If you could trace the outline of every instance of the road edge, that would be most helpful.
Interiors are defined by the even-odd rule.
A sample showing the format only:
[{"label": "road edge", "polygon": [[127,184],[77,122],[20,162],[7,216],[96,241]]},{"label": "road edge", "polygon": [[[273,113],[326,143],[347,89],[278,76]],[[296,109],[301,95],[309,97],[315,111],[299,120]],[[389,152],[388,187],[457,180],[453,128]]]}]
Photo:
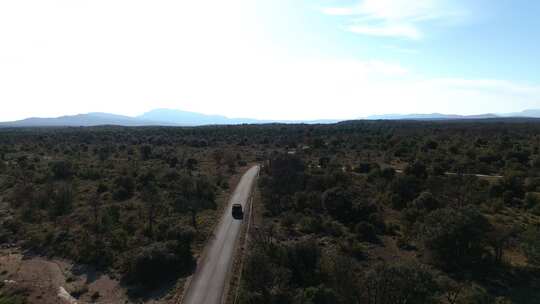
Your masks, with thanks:
[{"label": "road edge", "polygon": [[[208,238],[207,242],[197,260],[197,266],[206,257],[209,246],[208,245],[215,237],[216,231],[220,225],[223,220],[223,213],[228,211],[234,191],[235,191],[243,176],[252,168],[259,165],[259,172],[260,170],[260,164],[255,163],[245,167],[245,169],[239,176],[238,183],[234,187],[233,191],[229,195],[227,202],[224,206],[223,211],[219,218],[219,221],[216,222],[212,230],[212,235]],[[186,280],[182,285],[182,291],[177,293],[173,299],[172,304],[182,304],[184,299],[185,293],[190,287],[193,276],[193,274],[186,278]],[[256,184],[255,181],[251,189],[250,198],[250,205],[252,198],[253,192],[253,188]],[[228,278],[227,277],[225,292],[228,288]],[[258,171],[256,179],[258,178],[259,174]],[[223,294],[222,296],[222,304],[223,302]],[[237,242],[238,240],[234,241]]]}]

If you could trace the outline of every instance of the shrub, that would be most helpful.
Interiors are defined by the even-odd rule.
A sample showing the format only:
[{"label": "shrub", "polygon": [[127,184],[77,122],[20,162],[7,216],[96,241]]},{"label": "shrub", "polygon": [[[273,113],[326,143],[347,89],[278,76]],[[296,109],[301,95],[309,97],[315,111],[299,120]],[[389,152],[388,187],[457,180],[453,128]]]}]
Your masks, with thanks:
[{"label": "shrub", "polygon": [[140,147],[140,155],[142,160],[144,161],[149,160],[152,154],[152,147],[148,145],[144,145]]},{"label": "shrub", "polygon": [[413,176],[410,176],[400,176],[394,179],[390,184],[391,202],[394,209],[400,210],[406,207],[407,203],[411,201],[417,197],[420,190],[420,184],[418,179]]},{"label": "shrub", "polygon": [[417,161],[405,167],[404,173],[407,175],[415,176],[417,178],[426,178],[427,176],[427,169],[423,162]]},{"label": "shrub", "polygon": [[375,169],[379,169],[381,167],[376,163],[362,163],[357,166],[354,171],[358,173],[368,173],[373,170]]},{"label": "shrub", "polygon": [[458,210],[447,208],[437,210],[426,216],[425,220],[420,229],[421,236],[427,248],[431,250],[440,263],[450,266],[463,266],[467,264],[473,264],[481,259],[485,251],[484,245],[486,242],[487,233],[490,229],[490,225],[486,218],[474,207],[469,206]]},{"label": "shrub", "polygon": [[343,223],[349,222],[352,218],[353,197],[352,193],[340,187],[336,187],[328,190],[323,194],[323,200],[324,206],[328,213],[333,217]]},{"label": "shrub", "polygon": [[522,239],[522,247],[527,258],[529,263],[536,266],[540,266],[540,230],[535,227],[529,227],[524,233]]},{"label": "shrub", "polygon": [[136,255],[131,266],[129,276],[136,282],[140,283],[145,286],[153,287],[163,281],[173,279],[192,270],[195,264],[195,261],[192,255],[190,243],[170,242],[153,244],[142,248]]},{"label": "shrub", "polygon": [[437,286],[432,273],[428,268],[420,264],[412,263],[398,263],[396,264],[380,264],[374,267],[364,275],[361,291],[363,301],[360,303],[427,303],[432,302],[437,293]]},{"label": "shrub", "polygon": [[66,179],[70,178],[73,174],[73,169],[71,163],[66,161],[56,161],[51,164],[51,170],[54,178],[57,179]]},{"label": "shrub", "polygon": [[429,192],[423,192],[412,202],[412,206],[416,207],[416,208],[425,210],[430,211],[432,211],[436,209],[441,207],[441,205],[439,201],[435,199],[433,195]]},{"label": "shrub", "polygon": [[58,187],[55,193],[53,203],[53,209],[52,211],[54,215],[62,215],[70,213],[72,211],[74,198],[74,192],[71,184],[61,183]]},{"label": "shrub", "polygon": [[378,243],[380,241],[377,235],[377,233],[375,227],[371,224],[367,222],[359,222],[355,227],[355,231],[360,241],[365,241],[374,243]]},{"label": "shrub", "polygon": [[113,195],[113,199],[120,201],[126,200],[132,197],[135,186],[135,184],[132,178],[127,176],[120,176],[122,177],[117,177],[114,181],[115,191],[114,189]]},{"label": "shrub", "polygon": [[335,293],[332,289],[328,288],[323,285],[316,287],[309,287],[304,291],[303,298],[306,304],[332,304],[337,302],[337,297]]},{"label": "shrub", "polygon": [[317,280],[317,276],[319,275],[319,263],[321,256],[321,250],[314,241],[302,241],[286,247],[287,259],[287,265],[291,272],[291,282],[300,286],[308,286]]},{"label": "shrub", "polygon": [[305,216],[303,217],[302,217],[299,224],[300,226],[300,231],[301,231],[305,233],[318,233],[322,230],[322,226],[321,219],[316,218],[311,216]]}]

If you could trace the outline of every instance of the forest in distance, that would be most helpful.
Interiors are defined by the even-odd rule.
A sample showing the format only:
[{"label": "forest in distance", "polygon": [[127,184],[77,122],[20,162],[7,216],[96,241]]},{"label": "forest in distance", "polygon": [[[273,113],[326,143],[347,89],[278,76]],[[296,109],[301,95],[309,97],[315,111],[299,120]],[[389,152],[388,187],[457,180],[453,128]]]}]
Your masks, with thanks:
[{"label": "forest in distance", "polygon": [[242,174],[253,165],[261,165],[253,200],[253,224],[236,284],[238,294],[226,303],[357,304],[389,304],[432,303],[451,304],[540,303],[540,122],[516,119],[487,121],[352,121],[333,124],[274,124],[186,127],[140,127],[0,128],[0,303],[49,303],[46,292],[21,279],[7,257],[16,253],[27,260],[37,259],[69,263],[73,275],[62,281],[69,295],[83,303],[112,301],[112,295],[90,280],[79,280],[74,269],[97,272],[116,282],[127,303],[173,303],[188,277],[195,271],[197,260],[226,207],[228,199]]}]

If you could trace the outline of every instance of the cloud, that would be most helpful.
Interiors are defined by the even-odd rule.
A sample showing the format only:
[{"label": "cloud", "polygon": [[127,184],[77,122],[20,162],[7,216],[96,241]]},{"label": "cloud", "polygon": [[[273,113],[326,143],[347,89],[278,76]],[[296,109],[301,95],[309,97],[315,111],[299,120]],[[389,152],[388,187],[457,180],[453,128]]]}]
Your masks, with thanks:
[{"label": "cloud", "polygon": [[347,27],[348,31],[355,33],[375,36],[394,37],[402,37],[417,40],[422,38],[422,34],[416,27],[406,24],[384,24],[376,26],[370,25],[352,25]]},{"label": "cloud", "polygon": [[[431,86],[468,94],[473,93],[478,94],[486,98],[501,99],[506,99],[509,103],[523,100],[540,101],[540,86],[513,82],[512,81],[493,79],[471,79],[442,78],[438,79],[425,80],[424,84]],[[538,103],[535,107],[539,107]]]},{"label": "cloud", "polygon": [[341,16],[348,16],[357,14],[355,8],[349,7],[329,7],[325,8],[321,8],[321,12],[322,12],[328,15]]},{"label": "cloud", "polygon": [[[265,119],[305,119],[328,118],[349,119],[377,113],[441,112],[463,114],[487,112],[507,112],[540,107],[540,87],[501,80],[451,79],[425,78],[410,68],[391,61],[351,59],[347,60],[331,55],[294,55],[275,46],[259,27],[262,21],[257,17],[257,2],[249,0],[213,1],[183,1],[165,0],[154,3],[138,0],[54,0],[0,1],[0,104],[4,106],[0,112],[0,121],[18,119],[30,116],[55,116],[95,111],[135,115],[153,108],[167,107],[235,117],[251,117]],[[355,22],[398,24],[419,24],[417,20],[432,20],[443,13],[424,9],[388,11],[372,8],[369,14],[354,6],[348,10],[334,11]],[[424,33],[416,27],[421,38]]]},{"label": "cloud", "polygon": [[466,10],[457,6],[455,1],[437,0],[362,0],[355,5],[344,7],[327,7],[320,10],[325,14],[335,16],[347,17],[348,25],[345,27],[348,31],[364,35],[388,37],[411,39],[418,40],[424,37],[423,25],[436,22],[454,22],[463,18],[469,14]]},{"label": "cloud", "polygon": [[396,52],[412,55],[415,55],[420,53],[419,50],[416,49],[406,48],[394,45],[386,45],[385,48]]},{"label": "cloud", "polygon": [[[347,119],[380,113],[431,113],[435,112],[465,114],[477,114],[489,112],[511,112],[540,107],[540,86],[496,79],[440,78],[431,78],[425,77],[396,63],[381,61],[342,60],[328,59],[310,59],[305,61],[254,63],[250,68],[259,72],[235,71],[247,76],[239,83],[243,85],[232,90],[234,97],[228,95],[227,100],[254,100],[245,104],[243,116],[264,115],[264,118],[303,118],[307,119],[320,118],[332,118]],[[224,79],[239,79],[224,74]],[[226,87],[236,86],[233,82],[227,82]],[[222,111],[227,111],[225,103]]]},{"label": "cloud", "polygon": [[224,102],[212,104],[211,110],[231,116],[240,116],[273,119],[307,119],[326,118],[349,119],[380,113],[431,113],[435,112],[465,114],[478,114],[488,112],[511,112],[540,107],[540,86],[495,79],[439,78],[427,78],[398,64],[384,61],[339,60],[330,58],[284,61],[257,61],[247,62],[229,69],[223,68],[209,80],[213,85],[211,90],[207,90],[204,86],[192,88],[198,91],[196,110],[208,112],[208,105],[213,100],[219,100]]}]

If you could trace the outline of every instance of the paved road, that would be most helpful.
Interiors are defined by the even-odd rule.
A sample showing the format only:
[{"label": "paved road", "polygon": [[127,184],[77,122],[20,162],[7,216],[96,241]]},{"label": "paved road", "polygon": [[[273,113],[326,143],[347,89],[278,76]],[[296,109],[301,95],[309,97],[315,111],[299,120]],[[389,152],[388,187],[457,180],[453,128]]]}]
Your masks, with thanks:
[{"label": "paved road", "polygon": [[[250,196],[252,187],[259,171],[259,166],[254,166],[244,174],[229,201],[229,204],[224,213],[215,231],[215,237],[211,239],[205,250],[189,285],[185,293],[182,304],[220,304],[222,301],[222,296],[224,292],[228,277],[232,269],[233,261],[234,251],[241,229],[242,221],[233,219],[231,215],[231,205],[234,203],[240,203],[245,207]],[[245,220],[250,215],[245,214]]]}]

